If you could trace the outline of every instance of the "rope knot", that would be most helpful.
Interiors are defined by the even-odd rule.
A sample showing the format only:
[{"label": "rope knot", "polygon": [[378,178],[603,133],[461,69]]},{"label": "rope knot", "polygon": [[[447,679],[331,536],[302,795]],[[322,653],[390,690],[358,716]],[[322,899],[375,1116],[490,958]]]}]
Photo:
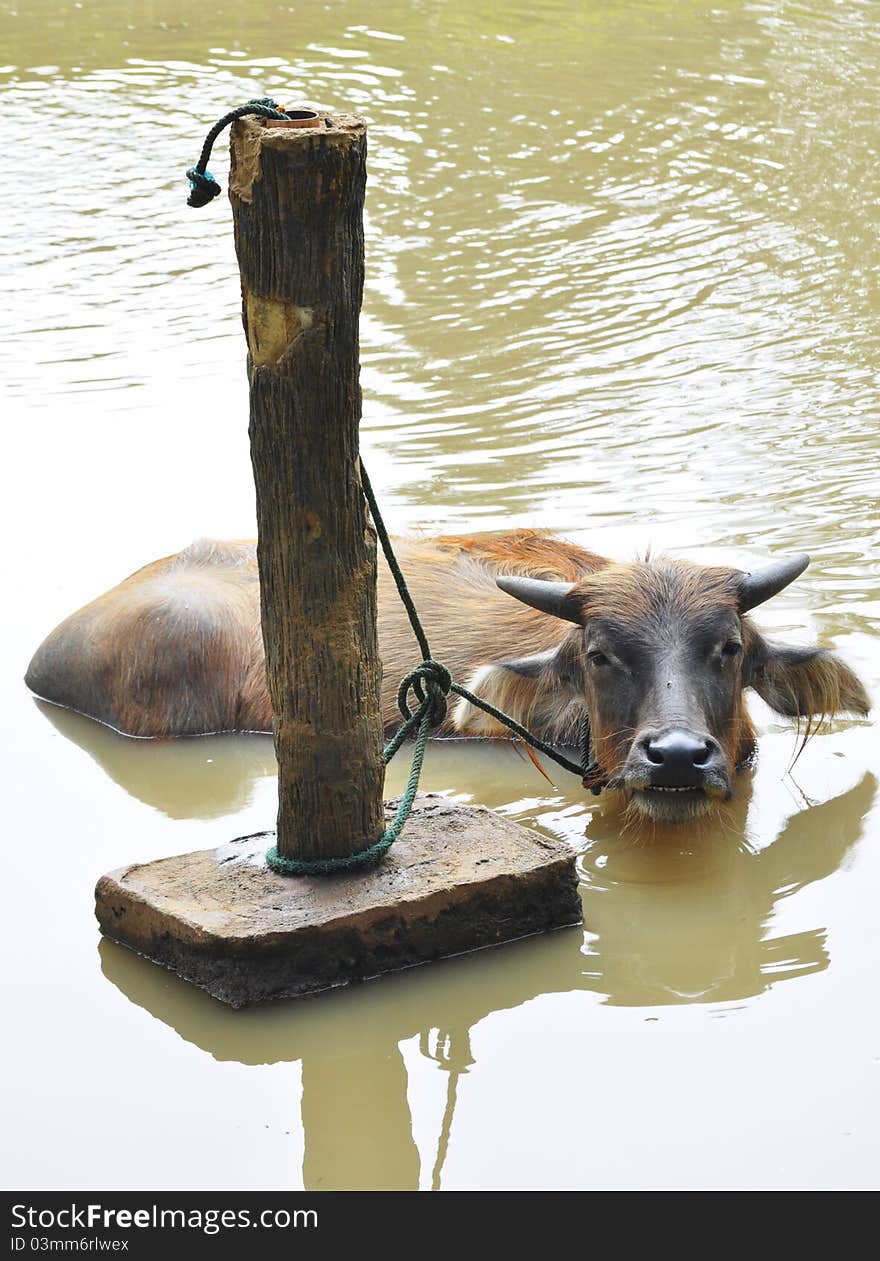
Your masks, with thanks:
[{"label": "rope knot", "polygon": [[190,184],[191,191],[187,203],[190,207],[201,208],[221,192],[220,186],[211,173],[206,170],[202,173],[195,167],[187,169],[186,174]]},{"label": "rope knot", "polygon": [[584,763],[582,782],[583,787],[590,790],[594,796],[599,796],[607,785],[608,781],[600,764],[594,760]]},{"label": "rope knot", "polygon": [[452,687],[452,677],[449,670],[443,664],[427,658],[405,676],[401,683],[398,693],[398,705],[404,718],[409,719],[414,716],[407,701],[408,693],[412,691],[418,703],[419,711],[428,716],[430,726],[435,727],[441,725],[447,714],[447,696]]}]

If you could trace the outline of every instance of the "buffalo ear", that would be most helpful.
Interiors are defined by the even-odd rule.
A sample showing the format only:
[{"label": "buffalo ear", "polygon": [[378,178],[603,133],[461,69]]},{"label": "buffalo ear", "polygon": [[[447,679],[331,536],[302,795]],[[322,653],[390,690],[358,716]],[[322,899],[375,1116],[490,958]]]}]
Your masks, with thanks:
[{"label": "buffalo ear", "polygon": [[759,638],[748,655],[746,681],[775,711],[788,717],[815,716],[826,718],[846,712],[864,715],[869,712],[870,702],[862,683],[849,667],[835,655],[823,649],[786,647]]},{"label": "buffalo ear", "polygon": [[[580,635],[573,631],[555,648],[520,658],[502,660],[480,667],[465,683],[467,689],[546,739],[564,741],[584,711],[579,700],[583,690],[583,675],[580,657]],[[463,698],[459,698],[452,713],[452,723],[457,733],[464,735],[500,737],[508,734],[508,728]]]}]

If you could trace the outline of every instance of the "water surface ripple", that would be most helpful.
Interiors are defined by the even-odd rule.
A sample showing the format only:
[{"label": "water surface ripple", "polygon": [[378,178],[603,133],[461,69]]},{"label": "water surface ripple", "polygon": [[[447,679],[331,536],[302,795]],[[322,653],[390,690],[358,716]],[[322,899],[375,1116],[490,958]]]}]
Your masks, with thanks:
[{"label": "water surface ripple", "polygon": [[[227,200],[189,210],[185,174],[215,118],[252,95],[362,112],[368,119],[367,280],[361,330],[365,453],[393,528],[431,531],[543,525],[619,557],[664,548],[705,561],[749,565],[785,551],[811,551],[813,567],[758,619],[781,638],[835,645],[875,689],[880,678],[878,150],[880,7],[868,0],[589,1],[394,0],[249,4],[248,0],[0,1],[0,89],[5,127],[0,337],[7,458],[3,707],[9,826],[10,1068],[11,1186],[237,1186],[867,1186],[877,1183],[876,907],[880,889],[876,738],[870,724],[839,719],[792,765],[791,727],[757,704],[762,750],[727,828],[710,842],[656,850],[626,846],[576,783],[547,784],[509,748],[435,747],[424,783],[566,838],[578,849],[587,928],[275,1012],[231,1013],[107,942],[96,957],[91,887],[101,871],[271,826],[276,804],[275,759],[265,737],[142,745],[30,700],[19,680],[33,647],[62,616],[138,566],[204,535],[243,537],[254,532],[240,299]],[[222,140],[210,167],[225,186],[228,160]],[[58,1085],[58,1030],[64,1030],[65,1083]],[[407,770],[398,764],[387,785],[399,792]],[[41,918],[32,906],[37,858]]]}]

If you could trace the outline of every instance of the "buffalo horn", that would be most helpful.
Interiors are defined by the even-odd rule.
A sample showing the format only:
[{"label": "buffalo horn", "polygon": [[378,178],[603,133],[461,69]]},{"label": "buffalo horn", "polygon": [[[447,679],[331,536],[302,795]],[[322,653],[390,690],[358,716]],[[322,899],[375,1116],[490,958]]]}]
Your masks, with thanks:
[{"label": "buffalo horn", "polygon": [[516,576],[503,576],[495,578],[499,588],[524,603],[542,612],[579,624],[581,620],[577,612],[568,602],[568,598],[576,584],[563,582],[542,580]]},{"label": "buffalo horn", "polygon": [[763,603],[780,592],[799,576],[808,566],[810,559],[808,555],[803,554],[779,560],[753,572],[744,573],[741,578],[739,592],[739,612],[745,613]]}]

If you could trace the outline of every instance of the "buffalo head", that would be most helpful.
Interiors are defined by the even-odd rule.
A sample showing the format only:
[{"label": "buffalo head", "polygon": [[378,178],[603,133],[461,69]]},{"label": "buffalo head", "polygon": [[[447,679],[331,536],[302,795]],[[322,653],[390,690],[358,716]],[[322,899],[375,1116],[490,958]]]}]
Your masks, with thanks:
[{"label": "buffalo head", "polygon": [[[752,624],[747,613],[779,592],[805,570],[808,556],[778,561],[753,573],[668,560],[627,563],[602,562],[595,572],[573,584],[507,575],[496,580],[501,589],[525,604],[573,625],[554,650],[483,667],[471,680],[473,690],[499,705],[517,708],[525,721],[534,716],[546,730],[564,726],[554,718],[588,711],[597,782],[621,793],[638,812],[660,822],[684,822],[731,796],[733,776],[754,753],[755,733],[744,703],[744,689],[751,687],[778,713],[808,718],[807,733],[824,717],[844,711],[866,714],[869,702],[861,682],[840,659],[823,649],[787,647],[767,641]],[[455,716],[458,729],[475,731],[478,721],[474,708],[463,704]]]}]

